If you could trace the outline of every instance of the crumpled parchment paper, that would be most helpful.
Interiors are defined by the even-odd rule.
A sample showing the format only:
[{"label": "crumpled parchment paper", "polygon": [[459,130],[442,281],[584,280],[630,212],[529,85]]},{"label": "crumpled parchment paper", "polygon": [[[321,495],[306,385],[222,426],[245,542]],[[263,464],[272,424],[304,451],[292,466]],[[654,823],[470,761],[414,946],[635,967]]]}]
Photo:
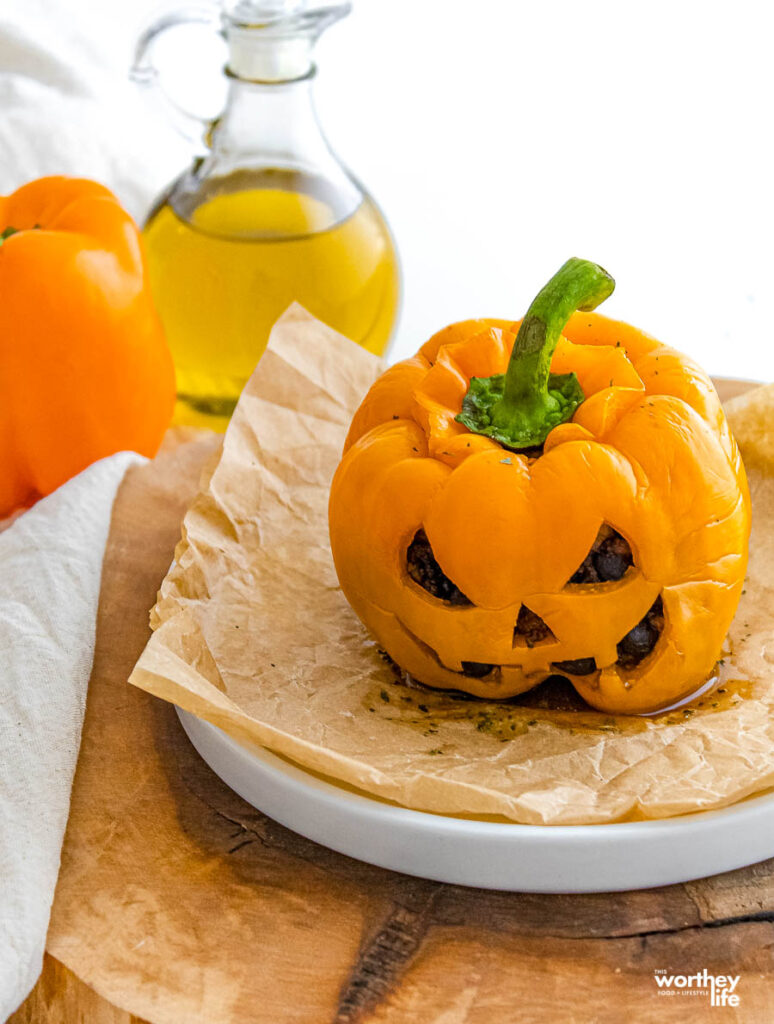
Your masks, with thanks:
[{"label": "crumpled parchment paper", "polygon": [[616,717],[570,707],[468,701],[400,683],[339,590],[328,546],[327,494],[352,414],[381,367],[380,361],[293,306],[274,327],[269,347],[243,393],[220,452],[184,520],[182,538],[150,618],[154,632],[131,677],[131,682],[208,720],[243,742],[257,743],[339,783],[409,807],[438,813],[546,824],[606,823],[620,820],[662,817],[721,807],[769,789],[774,782],[774,430],[774,384],[732,402],[728,417],[740,443],[750,479],[754,520],[748,581],[721,665],[718,687],[691,705],[653,718]]}]

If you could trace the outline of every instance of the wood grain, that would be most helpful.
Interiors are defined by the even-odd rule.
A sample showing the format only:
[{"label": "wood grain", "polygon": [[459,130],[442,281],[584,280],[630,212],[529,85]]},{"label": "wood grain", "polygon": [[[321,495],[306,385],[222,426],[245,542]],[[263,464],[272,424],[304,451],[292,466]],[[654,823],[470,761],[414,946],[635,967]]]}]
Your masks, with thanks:
[{"label": "wood grain", "polygon": [[128,476],[118,495],[104,567],[96,651],[79,766],[48,943],[50,952],[42,980],[12,1024],[82,1021],[100,1024],[370,1024],[508,1024],[522,1022],[706,1021],[710,1012],[705,998],[658,997],[653,971],[739,973],[740,1008],[712,1010],[709,1019],[761,1023],[770,1021],[774,935],[774,861],[684,885],[631,893],[554,896],[480,891],[402,876],[350,860],[293,834],[248,805],[221,783],[191,748],[171,708],[126,685],[125,680],[147,637],[147,610],[173,553],[181,516],[213,444],[193,440]]},{"label": "wood grain", "polygon": [[140,1018],[115,1007],[78,979],[76,975],[46,953],[41,975],[35,988],[23,1005],[8,1019],[8,1024],[149,1024]]}]

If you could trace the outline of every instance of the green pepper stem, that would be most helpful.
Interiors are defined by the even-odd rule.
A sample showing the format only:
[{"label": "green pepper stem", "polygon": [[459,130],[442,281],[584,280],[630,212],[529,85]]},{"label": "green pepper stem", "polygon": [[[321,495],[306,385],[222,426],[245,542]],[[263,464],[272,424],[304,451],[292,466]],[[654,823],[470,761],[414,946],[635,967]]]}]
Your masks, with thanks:
[{"label": "green pepper stem", "polygon": [[2,246],[3,242],[8,238],[19,231],[15,228],[8,225],[0,234],[0,246]]},{"label": "green pepper stem", "polygon": [[549,402],[548,385],[551,361],[562,331],[570,317],[576,310],[589,311],[594,309],[611,294],[615,286],[614,280],[603,268],[589,261],[571,257],[541,290],[533,301],[518,331],[505,377],[503,395],[495,413],[495,421],[504,426],[516,408],[525,411],[530,407],[537,412]]},{"label": "green pepper stem", "polygon": [[472,431],[491,437],[507,447],[517,450],[542,445],[552,428],[570,419],[585,397],[575,374],[555,375],[550,372],[551,360],[563,328],[575,310],[591,311],[611,294],[615,286],[612,277],[598,265],[585,260],[573,258],[566,262],[537,295],[522,322],[514,344],[506,374],[483,378],[473,378],[457,419]]}]

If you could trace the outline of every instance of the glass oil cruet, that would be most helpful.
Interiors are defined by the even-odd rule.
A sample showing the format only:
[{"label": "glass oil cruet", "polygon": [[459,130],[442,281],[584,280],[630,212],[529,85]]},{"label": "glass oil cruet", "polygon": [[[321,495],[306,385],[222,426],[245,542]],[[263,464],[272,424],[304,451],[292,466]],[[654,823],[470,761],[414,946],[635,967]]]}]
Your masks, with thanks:
[{"label": "glass oil cruet", "polygon": [[321,131],[312,102],[313,46],[324,29],[350,12],[350,3],[319,7],[302,0],[239,0],[214,8],[196,8],[162,17],[140,38],[131,77],[146,85],[159,81],[152,59],[155,41],[171,27],[205,21],[220,29],[228,45],[228,93],[224,111],[212,122],[185,112],[159,89],[180,130],[204,143],[205,150],[158,200],[144,228],[151,286],[175,361],[179,388],[175,421],[224,429],[244,384],[264,351],[272,325],[293,300],[301,303],[312,314],[371,351],[381,354],[388,344],[397,313],[399,286],[397,255],[386,222],[374,201],[337,159]]}]

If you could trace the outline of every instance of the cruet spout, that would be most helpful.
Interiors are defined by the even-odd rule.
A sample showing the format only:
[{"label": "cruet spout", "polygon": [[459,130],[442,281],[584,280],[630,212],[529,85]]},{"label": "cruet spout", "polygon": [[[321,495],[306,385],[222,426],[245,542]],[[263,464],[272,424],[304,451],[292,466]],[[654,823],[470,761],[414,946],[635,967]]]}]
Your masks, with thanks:
[{"label": "cruet spout", "polygon": [[225,0],[223,7],[223,28],[229,47],[228,73],[245,80],[266,82],[294,80],[305,76],[313,69],[312,52],[315,43],[325,29],[348,14],[351,8],[350,2],[324,5],[310,3],[306,0]]}]

